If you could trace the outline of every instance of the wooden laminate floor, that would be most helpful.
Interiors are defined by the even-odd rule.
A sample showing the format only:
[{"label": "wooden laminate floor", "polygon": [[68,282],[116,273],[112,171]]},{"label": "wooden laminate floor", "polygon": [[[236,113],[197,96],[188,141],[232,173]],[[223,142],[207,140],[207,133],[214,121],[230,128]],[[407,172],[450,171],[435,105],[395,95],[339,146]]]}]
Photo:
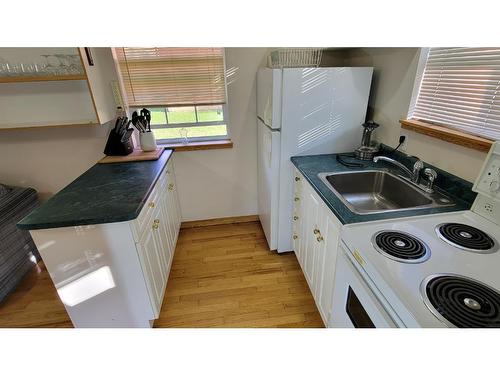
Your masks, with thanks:
[{"label": "wooden laminate floor", "polygon": [[[279,254],[269,251],[259,222],[220,225],[198,228],[181,229],[160,316],[155,322],[156,327],[324,327],[299,265],[293,253]],[[0,306],[0,327],[71,327],[72,325],[44,266],[40,265],[28,274],[15,291]]]}]

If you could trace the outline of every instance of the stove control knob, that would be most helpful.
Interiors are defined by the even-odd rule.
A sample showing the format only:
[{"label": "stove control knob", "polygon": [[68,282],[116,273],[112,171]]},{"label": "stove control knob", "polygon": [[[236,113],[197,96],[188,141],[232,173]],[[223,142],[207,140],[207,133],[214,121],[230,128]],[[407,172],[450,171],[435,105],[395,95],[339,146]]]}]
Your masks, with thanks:
[{"label": "stove control knob", "polygon": [[496,180],[493,180],[490,184],[489,189],[492,193],[497,192],[500,190],[500,182]]}]

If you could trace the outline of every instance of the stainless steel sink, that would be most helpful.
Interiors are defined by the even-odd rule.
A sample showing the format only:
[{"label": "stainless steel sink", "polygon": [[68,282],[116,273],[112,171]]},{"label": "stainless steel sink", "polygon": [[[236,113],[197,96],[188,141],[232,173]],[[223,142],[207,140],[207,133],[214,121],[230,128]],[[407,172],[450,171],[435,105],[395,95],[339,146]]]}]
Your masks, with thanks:
[{"label": "stainless steel sink", "polygon": [[366,171],[359,171],[332,173],[323,173],[317,174],[320,178],[349,208],[352,211],[359,214],[365,214],[437,207],[449,206],[454,204],[450,198],[438,192],[427,193],[417,187],[413,183],[386,171],[376,170],[368,170]]}]

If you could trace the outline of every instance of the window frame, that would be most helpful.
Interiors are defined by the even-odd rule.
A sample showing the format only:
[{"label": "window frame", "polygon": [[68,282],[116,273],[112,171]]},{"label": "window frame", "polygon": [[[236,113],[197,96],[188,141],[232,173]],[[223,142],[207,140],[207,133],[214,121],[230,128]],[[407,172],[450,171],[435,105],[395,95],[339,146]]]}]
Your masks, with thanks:
[{"label": "window frame", "polygon": [[[183,123],[167,124],[169,123],[158,125],[159,124],[151,125],[152,130],[155,129],[186,128],[193,127],[210,126],[217,125],[225,125],[227,133],[225,136],[216,136],[194,137],[188,137],[188,143],[212,141],[230,140],[230,132],[227,119],[228,110],[227,103],[224,104],[216,104],[222,106],[223,121],[197,122]],[[163,145],[182,143],[184,139],[180,137],[178,138],[160,138],[156,139],[158,144]],[[197,105],[187,105],[185,106],[172,106],[169,108],[195,107],[195,112]],[[135,111],[139,112],[143,107],[129,107],[131,112]],[[156,108],[164,108],[165,110],[170,107],[150,106],[152,107],[145,107],[149,109]],[[207,106],[205,103],[199,106]]]},{"label": "window frame", "polygon": [[406,118],[399,121],[402,128],[444,141],[483,152],[487,152],[494,141],[472,132],[467,132],[445,124],[432,122],[412,117],[418,98],[423,79],[428,56],[431,47],[420,48],[420,53],[414,81],[411,98],[409,104]]},{"label": "window frame", "polygon": [[[188,143],[205,142],[216,141],[214,142],[225,141],[231,141],[229,119],[228,100],[229,102],[228,93],[227,71],[226,60],[226,49],[222,47],[222,51],[224,76],[225,103],[214,105],[221,105],[223,113],[223,121],[187,123],[154,125],[155,128],[170,128],[172,124],[179,128],[186,127],[217,125],[225,125],[227,134],[223,136],[188,137]],[[121,97],[122,106],[127,109],[130,114],[134,111],[139,111],[143,108],[162,108],[156,105],[139,107],[135,106],[131,106],[128,102],[123,80],[114,48],[111,48],[116,70],[122,98]],[[184,139],[180,137],[179,138],[163,139],[157,139],[157,143],[162,146],[167,146],[173,144],[178,144],[183,143]],[[171,107],[188,107],[192,106],[197,107],[197,104],[187,104],[180,106],[169,106]],[[207,106],[210,104],[199,104],[199,106]],[[162,106],[166,109],[168,106]]]}]

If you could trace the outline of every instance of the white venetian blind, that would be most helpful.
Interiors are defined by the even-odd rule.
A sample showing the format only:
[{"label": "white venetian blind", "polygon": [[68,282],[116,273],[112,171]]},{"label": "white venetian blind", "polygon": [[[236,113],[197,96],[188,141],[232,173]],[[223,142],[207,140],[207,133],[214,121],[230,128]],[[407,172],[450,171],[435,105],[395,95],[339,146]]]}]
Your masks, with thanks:
[{"label": "white venetian blind", "polygon": [[416,104],[410,117],[438,125],[442,125],[465,132],[491,139],[500,139],[500,48],[430,48]]},{"label": "white venetian blind", "polygon": [[123,81],[130,106],[166,106],[222,104],[226,102],[226,92],[225,88],[223,48],[165,48],[161,47],[143,48],[120,47],[115,49]]}]

